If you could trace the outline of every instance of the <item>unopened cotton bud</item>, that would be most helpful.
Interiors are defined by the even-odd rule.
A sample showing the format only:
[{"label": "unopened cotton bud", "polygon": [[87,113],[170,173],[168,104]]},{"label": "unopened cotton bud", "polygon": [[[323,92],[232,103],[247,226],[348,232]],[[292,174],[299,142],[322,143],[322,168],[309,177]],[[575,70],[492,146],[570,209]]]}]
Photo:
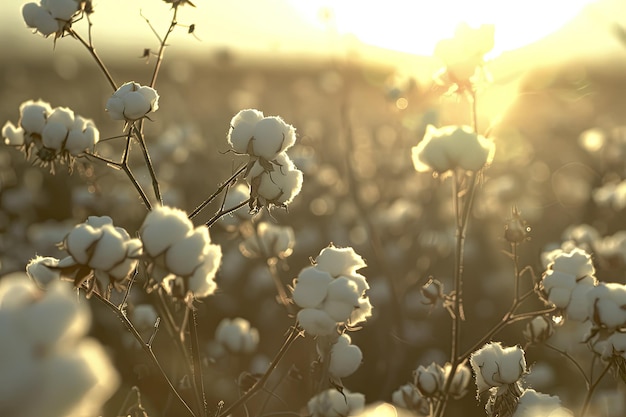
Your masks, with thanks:
[{"label": "unopened cotton bud", "polygon": [[527,323],[526,327],[523,332],[524,337],[531,343],[541,343],[547,340],[553,334],[554,330],[553,326],[552,321],[549,317],[541,315],[534,318],[534,319]]},{"label": "unopened cotton bud", "polygon": [[331,348],[331,354],[330,358],[329,371],[331,375],[337,378],[344,378],[354,373],[361,364],[363,356],[359,347],[351,344],[351,339],[347,334],[342,334]]},{"label": "unopened cotton bud", "polygon": [[420,365],[414,372],[414,384],[423,396],[430,397],[437,395],[441,390],[443,388],[445,377],[443,368],[439,365],[433,362],[427,367]]},{"label": "unopened cotton bud", "polygon": [[519,243],[523,242],[528,239],[530,228],[522,218],[518,210],[514,206],[512,217],[505,222],[504,232],[504,236],[507,241],[511,243]]},{"label": "unopened cotton bud", "polygon": [[435,305],[439,300],[443,299],[443,284],[436,279],[430,278],[428,282],[421,287],[421,294],[424,296],[425,300],[421,301],[425,304],[430,305]]}]

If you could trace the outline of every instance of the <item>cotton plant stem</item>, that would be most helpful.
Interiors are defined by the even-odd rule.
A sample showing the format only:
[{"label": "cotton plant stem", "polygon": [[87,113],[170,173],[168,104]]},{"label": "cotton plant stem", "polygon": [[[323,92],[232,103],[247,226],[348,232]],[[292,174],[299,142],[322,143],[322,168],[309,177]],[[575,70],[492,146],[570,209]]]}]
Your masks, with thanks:
[{"label": "cotton plant stem", "polygon": [[144,160],[148,169],[149,174],[151,178],[153,190],[157,201],[160,205],[164,204],[160,190],[160,186],[158,181],[156,177],[156,173],[153,166],[146,144],[144,136],[141,129],[134,125],[133,129],[135,133],[135,136],[140,146]]},{"label": "cotton plant stem", "polygon": [[589,391],[591,383],[585,372],[580,365],[576,359],[572,357],[569,353],[558,348],[548,343],[544,343],[545,347],[557,353],[565,358],[572,363],[577,370],[585,381],[586,387]]},{"label": "cotton plant stem", "polygon": [[301,331],[295,325],[290,329],[289,333],[279,351],[270,364],[267,371],[263,375],[252,387],[230,406],[220,412],[216,417],[225,417],[231,414],[235,410],[244,404],[254,395],[263,388],[265,384],[284,356],[291,346],[300,335]]},{"label": "cotton plant stem", "polygon": [[175,388],[155,355],[150,345],[146,343],[125,314],[116,306],[97,292],[94,291],[92,294],[96,299],[102,303],[116,315],[129,332],[133,335],[159,372],[171,392],[178,401],[186,410],[190,416],[197,417],[195,413],[191,409]]},{"label": "cotton plant stem", "polygon": [[91,33],[89,42],[85,41],[75,30],[70,27],[68,30],[71,36],[78,40],[89,52],[92,57],[106,78],[108,83],[112,87],[113,91],[116,91],[118,87],[112,76],[106,66],[97,53],[91,41]]},{"label": "cotton plant stem", "polygon": [[194,308],[190,308],[191,312],[191,320],[188,321],[193,364],[193,376],[195,383],[194,389],[199,408],[202,417],[207,417],[208,413],[203,376],[203,372],[200,353],[200,348],[197,327],[197,312]]},{"label": "cotton plant stem", "polygon": [[152,206],[148,198],[143,189],[137,180],[132,172],[128,163],[128,160],[130,152],[130,146],[132,141],[130,136],[131,132],[129,130],[123,155],[121,165],[122,170],[124,171],[131,182],[139,194],[147,208],[151,211]]},{"label": "cotton plant stem", "polygon": [[583,403],[580,414],[580,417],[585,417],[589,407],[591,404],[591,400],[599,384],[603,378],[608,372],[614,363],[611,359],[596,380],[592,383],[588,390]]},{"label": "cotton plant stem", "polygon": [[162,62],[163,61],[168,38],[173,31],[177,24],[177,19],[178,5],[180,4],[176,4],[172,7],[173,13],[170,25],[165,35],[161,40],[159,50],[157,54],[157,58],[150,83],[150,87],[154,88],[159,74]]},{"label": "cotton plant stem", "polygon": [[198,214],[209,204],[227,187],[242,173],[246,170],[247,166],[245,164],[241,167],[225,181],[216,189],[216,191],[207,198],[188,215],[189,219],[192,219]]},{"label": "cotton plant stem", "polygon": [[217,212],[210,220],[205,223],[206,227],[210,228],[214,223],[224,216],[239,209],[240,208],[246,205],[248,205],[251,200],[252,199],[248,199],[240,203],[235,206],[228,209],[222,209]]}]

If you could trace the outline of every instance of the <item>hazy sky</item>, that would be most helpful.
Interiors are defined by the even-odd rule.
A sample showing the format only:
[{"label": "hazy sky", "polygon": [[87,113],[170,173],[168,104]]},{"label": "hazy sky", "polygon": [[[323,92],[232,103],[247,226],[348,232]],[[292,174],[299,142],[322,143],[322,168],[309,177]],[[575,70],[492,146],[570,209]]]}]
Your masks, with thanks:
[{"label": "hazy sky", "polygon": [[[217,46],[272,53],[320,53],[339,50],[354,42],[355,38],[364,43],[424,55],[430,55],[439,39],[451,37],[457,24],[462,20],[474,25],[493,22],[496,26],[496,53],[516,48],[532,42],[558,29],[581,12],[592,0],[428,0],[391,0],[377,1],[355,0],[194,0],[197,7],[181,7],[178,21],[182,24],[195,24],[198,40],[186,35],[180,27],[172,41],[179,48],[190,48],[202,53]],[[112,47],[123,51],[130,44],[143,48],[156,46],[155,37],[139,13],[147,17],[160,34],[167,28],[170,11],[168,5],[158,0],[92,0],[96,11],[93,15],[95,44],[102,49]],[[21,17],[21,6],[26,2],[19,0],[2,0],[0,4],[0,32],[9,45],[27,44],[29,48],[50,47],[44,39],[33,40]],[[611,8],[622,0],[598,0],[604,6],[593,10],[592,17],[598,25],[615,15]],[[86,33],[86,25],[81,22],[74,24],[79,33]]]}]

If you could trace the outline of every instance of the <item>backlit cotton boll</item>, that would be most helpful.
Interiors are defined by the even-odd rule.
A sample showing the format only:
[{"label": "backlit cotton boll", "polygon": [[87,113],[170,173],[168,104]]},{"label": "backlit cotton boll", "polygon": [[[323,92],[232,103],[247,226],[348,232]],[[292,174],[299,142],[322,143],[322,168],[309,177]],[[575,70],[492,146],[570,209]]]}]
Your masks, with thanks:
[{"label": "backlit cotton boll", "polygon": [[239,112],[231,121],[231,128],[227,137],[228,142],[235,152],[242,154],[248,154],[252,157],[262,158],[266,161],[271,161],[292,146],[296,140],[295,128],[283,121],[280,117],[276,116],[264,117],[263,113],[254,109],[247,109]]},{"label": "backlit cotton boll", "polygon": [[72,19],[79,11],[79,2],[75,0],[43,0],[38,4],[33,2],[25,4],[22,9],[22,13],[24,20],[28,27],[35,29],[46,37],[57,32],[57,36],[61,35],[64,28],[70,23]]},{"label": "backlit cotton boll", "polygon": [[606,328],[610,330],[626,327],[626,285],[615,283],[607,283],[601,282],[587,293],[588,300],[589,316],[593,323],[598,327]]},{"label": "backlit cotton boll", "polygon": [[57,268],[59,261],[58,259],[50,257],[45,257],[37,256],[28,263],[26,267],[26,272],[31,279],[42,289],[51,283],[60,280],[61,276],[61,271]]},{"label": "backlit cotton boll", "polygon": [[357,415],[365,407],[365,395],[358,393],[353,393],[346,389],[341,392],[336,389],[332,388],[318,394],[309,400],[307,404],[308,411],[312,417],[345,417]]},{"label": "backlit cotton boll", "polygon": [[301,327],[308,333],[315,336],[328,336],[337,332],[337,323],[326,311],[314,308],[304,308],[297,313],[297,319]]},{"label": "backlit cotton boll", "polygon": [[412,384],[405,384],[392,393],[392,403],[398,407],[414,411],[419,416],[426,416],[430,415],[430,405],[428,399],[420,394],[416,387]]},{"label": "backlit cotton boll", "polygon": [[158,102],[159,96],[153,88],[146,86],[142,86],[135,82],[131,81],[124,84],[116,90],[106,103],[106,110],[114,120],[123,120],[130,122],[143,118],[149,113],[154,112],[158,109]]},{"label": "backlit cotton boll", "polygon": [[355,274],[357,270],[366,267],[366,264],[362,257],[355,252],[353,248],[349,247],[341,248],[332,245],[323,249],[315,260],[315,263],[318,269],[328,272],[332,277],[347,276]]},{"label": "backlit cotton boll", "polygon": [[179,209],[162,206],[158,206],[148,213],[139,231],[139,235],[143,245],[145,254],[149,257],[149,274],[152,280],[162,285],[175,297],[191,301],[191,298],[201,298],[212,294],[216,288],[214,279],[222,258],[221,246],[211,243],[209,231],[205,226],[195,228],[185,212]]},{"label": "backlit cotton boll", "polygon": [[242,318],[236,318],[232,319],[224,318],[218,325],[215,334],[215,339],[233,353],[238,353],[249,354],[255,351],[259,342],[259,334],[257,329],[250,326],[249,322]]},{"label": "backlit cotton boll", "polygon": [[473,132],[469,126],[445,126],[438,129],[431,125],[428,125],[423,139],[418,145],[412,148],[412,158],[415,169],[420,172],[434,171],[442,173],[459,168],[471,171],[476,171],[491,163],[495,152],[495,146],[493,142]]},{"label": "backlit cotton boll", "polygon": [[59,281],[52,282],[44,293],[25,275],[4,278],[0,279],[0,331],[3,336],[0,343],[0,415],[20,417],[64,417],[78,415],[99,415],[103,405],[115,391],[120,379],[101,345],[94,340],[86,337],[90,321],[90,310],[86,304],[77,302],[76,297],[71,288]]},{"label": "backlit cotton boll", "polygon": [[573,415],[570,411],[562,407],[560,399],[556,396],[552,396],[538,392],[533,389],[526,389],[519,398],[519,401],[512,417],[536,417],[540,416],[553,417],[572,417]]},{"label": "backlit cotton boll", "polygon": [[434,53],[435,56],[441,59],[444,63],[446,70],[456,82],[468,81],[474,74],[477,68],[483,64],[484,55],[494,47],[494,34],[495,30],[494,25],[482,25],[476,29],[472,28],[463,22],[457,28],[453,38],[441,40],[436,46]]},{"label": "backlit cotton boll", "polygon": [[253,165],[247,178],[250,183],[252,206],[256,208],[273,205],[280,206],[287,206],[301,190],[303,179],[303,173],[297,169],[286,153],[280,153],[270,164],[271,170],[264,167],[262,163],[258,159]]},{"label": "backlit cotton boll", "polygon": [[328,293],[328,285],[332,282],[333,278],[330,274],[315,267],[311,266],[303,269],[294,281],[294,286],[292,298],[297,305],[303,308],[315,308],[323,302]]},{"label": "backlit cotton boll", "polygon": [[246,238],[240,245],[240,249],[243,255],[252,258],[262,257],[265,258],[274,258],[285,259],[292,253],[295,242],[295,237],[293,228],[286,226],[282,226],[267,222],[261,222],[256,227],[256,233]]},{"label": "backlit cotton boll", "polygon": [[516,383],[526,372],[525,352],[518,346],[503,348],[499,342],[492,342],[486,344],[481,348],[473,353],[470,358],[470,363],[475,374],[477,388],[479,393],[485,392],[491,388]]},{"label": "backlit cotton boll", "polygon": [[359,347],[351,344],[351,337],[344,333],[338,339],[331,347],[330,355],[329,373],[336,378],[342,378],[347,377],[352,374],[358,369],[362,362],[363,356]]},{"label": "backlit cotton boll", "polygon": [[[138,259],[141,255],[141,242],[137,239],[131,239],[129,234],[122,228],[114,226],[111,218],[107,216],[90,216],[87,221],[74,227],[63,241],[63,247],[70,255],[59,262],[58,267],[68,270],[78,271],[78,267],[85,267],[91,269],[101,285],[105,286],[112,285],[118,289],[122,287],[124,282],[137,266]],[[77,286],[82,282],[76,282]]]}]

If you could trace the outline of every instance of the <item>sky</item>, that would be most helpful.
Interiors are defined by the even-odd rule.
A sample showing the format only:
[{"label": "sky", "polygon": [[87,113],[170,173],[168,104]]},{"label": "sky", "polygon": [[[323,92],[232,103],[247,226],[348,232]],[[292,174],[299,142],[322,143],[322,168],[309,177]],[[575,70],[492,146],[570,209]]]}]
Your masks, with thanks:
[{"label": "sky", "polygon": [[[600,27],[616,17],[616,10],[621,10],[621,18],[626,17],[624,10],[616,9],[621,0],[471,0],[389,0],[379,1],[357,0],[193,0],[197,7],[181,7],[178,22],[182,25],[195,24],[195,38],[188,35],[184,27],[178,28],[171,41],[179,48],[202,54],[220,48],[257,53],[284,55],[295,54],[332,54],[341,53],[364,44],[419,55],[431,55],[438,40],[451,37],[457,24],[464,21],[475,27],[484,23],[496,24],[496,44],[492,56],[530,44],[559,29],[585,10],[589,24]],[[157,46],[156,38],[141,14],[162,34],[167,28],[171,12],[168,5],[158,0],[93,0],[95,11],[92,17],[95,44],[99,49],[124,50],[130,45],[140,48]],[[49,47],[49,43],[41,39],[35,42],[20,16],[20,8],[26,2],[19,0],[3,0],[0,4],[0,32],[9,45],[27,43],[30,48]],[[573,41],[572,50],[579,49],[591,37],[580,32],[581,39]],[[86,33],[86,25],[81,21],[73,26],[81,33]]]}]

